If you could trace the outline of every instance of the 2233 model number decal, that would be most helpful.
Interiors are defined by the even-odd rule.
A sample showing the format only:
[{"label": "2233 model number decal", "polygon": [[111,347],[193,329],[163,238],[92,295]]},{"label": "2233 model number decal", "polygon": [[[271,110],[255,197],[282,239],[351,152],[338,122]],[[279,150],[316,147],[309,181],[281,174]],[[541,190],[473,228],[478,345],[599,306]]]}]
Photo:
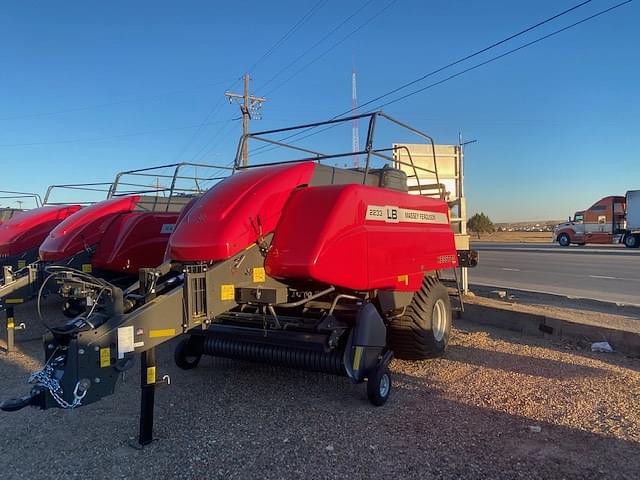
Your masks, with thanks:
[{"label": "2233 model number decal", "polygon": [[414,223],[437,224],[449,224],[447,215],[443,213],[409,209],[405,209],[395,206],[382,206],[370,205],[367,207],[366,220],[383,221],[387,223],[398,223],[403,222]]}]

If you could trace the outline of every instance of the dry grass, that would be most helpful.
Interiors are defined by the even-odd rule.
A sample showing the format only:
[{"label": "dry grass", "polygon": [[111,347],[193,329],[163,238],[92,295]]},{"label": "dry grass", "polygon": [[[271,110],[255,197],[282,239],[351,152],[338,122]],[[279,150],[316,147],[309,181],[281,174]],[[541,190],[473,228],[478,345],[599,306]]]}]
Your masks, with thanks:
[{"label": "dry grass", "polygon": [[491,234],[481,234],[479,240],[477,235],[472,233],[471,236],[471,240],[497,242],[511,242],[534,243],[551,243],[553,236],[552,232],[495,232]]}]

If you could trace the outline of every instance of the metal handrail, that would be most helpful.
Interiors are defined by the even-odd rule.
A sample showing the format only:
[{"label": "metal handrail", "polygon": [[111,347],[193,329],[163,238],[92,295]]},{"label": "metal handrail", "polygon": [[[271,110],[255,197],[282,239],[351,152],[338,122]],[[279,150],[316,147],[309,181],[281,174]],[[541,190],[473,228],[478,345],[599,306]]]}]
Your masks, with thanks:
[{"label": "metal handrail", "polygon": [[[170,207],[172,197],[177,194],[197,194],[202,193],[201,182],[207,182],[219,180],[226,177],[215,172],[219,170],[233,171],[233,167],[199,163],[181,162],[118,172],[112,182],[101,182],[78,184],[57,184],[49,186],[41,205],[59,205],[66,204],[66,202],[51,202],[51,195],[54,190],[61,189],[90,192],[100,192],[105,194],[106,199],[127,195],[142,194],[165,194],[169,200],[166,206],[167,212]],[[147,184],[125,181],[125,177],[144,177],[169,180],[168,185],[162,185],[155,188]],[[186,167],[205,168],[214,171],[205,175],[187,174],[182,172]],[[177,182],[182,180],[195,182],[195,188],[177,186]],[[74,202],[85,206],[94,202],[90,201]],[[173,168],[172,173],[166,173],[161,170]],[[117,190],[121,187],[127,187],[125,191]]]},{"label": "metal handrail", "polygon": [[[434,140],[431,136],[392,117],[381,111],[378,111],[324,121],[256,132],[242,135],[238,144],[234,164],[234,169],[246,169],[261,166],[302,162],[309,161],[317,161],[362,155],[366,156],[364,171],[363,184],[366,184],[368,174],[369,174],[372,156],[400,165],[405,165],[412,168],[421,193],[420,182],[418,174],[418,170],[429,172],[435,175],[437,184],[440,184]],[[305,130],[324,126],[350,122],[367,117],[369,120],[364,151],[328,154],[296,146],[281,140],[274,140],[263,137],[270,135],[298,130]],[[382,118],[395,125],[411,132],[424,140],[430,145],[433,159],[434,170],[416,166],[410,152],[406,146],[397,146],[390,149],[374,149],[374,139],[378,117]],[[258,164],[247,166],[241,166],[241,153],[249,140],[254,140],[314,155],[315,156],[291,160]],[[383,155],[382,152],[389,151],[394,151],[398,149],[405,149],[409,157],[409,163]],[[440,196],[443,200],[446,192],[440,191]]]},{"label": "metal handrail", "polygon": [[12,199],[27,198],[31,198],[35,201],[36,207],[42,207],[42,199],[39,194],[35,193],[3,190],[0,190],[0,194],[8,194],[0,196],[0,199]]},{"label": "metal handrail", "polygon": [[[98,187],[110,187],[112,183],[104,182],[95,182],[97,183],[74,184],[58,184],[50,185],[47,189],[42,205],[59,205],[60,203],[50,201],[51,193],[57,189],[76,190],[88,192],[109,192],[108,188],[95,188]],[[76,202],[79,203],[92,203],[90,202]]]},{"label": "metal handrail", "polygon": [[[121,172],[117,174],[109,193],[108,198],[125,195],[134,194],[154,193],[157,195],[160,193],[167,193],[166,197],[168,200],[165,207],[165,211],[169,211],[171,205],[171,201],[176,194],[198,194],[203,192],[199,182],[205,182],[223,179],[225,177],[217,175],[200,176],[181,174],[181,170],[187,167],[202,168],[214,170],[225,170],[233,172],[233,167],[189,162],[181,162],[179,163],[167,164],[158,166]],[[125,176],[141,176],[170,179],[170,185],[149,190],[149,185],[142,185],[120,181]],[[118,192],[118,186],[137,186],[145,188],[145,190]],[[177,187],[178,180],[187,180],[195,182],[195,188]],[[166,169],[173,168],[173,174],[158,173],[158,170]]]}]

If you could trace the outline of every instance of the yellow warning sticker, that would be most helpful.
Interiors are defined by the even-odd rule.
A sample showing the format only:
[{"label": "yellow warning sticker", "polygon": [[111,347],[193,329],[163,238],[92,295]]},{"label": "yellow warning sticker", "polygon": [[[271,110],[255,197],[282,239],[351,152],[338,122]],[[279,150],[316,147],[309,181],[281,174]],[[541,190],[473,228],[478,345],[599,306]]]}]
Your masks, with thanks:
[{"label": "yellow warning sticker", "polygon": [[7,320],[7,329],[13,329],[15,328],[14,319],[13,317],[8,317]]},{"label": "yellow warning sticker", "polygon": [[146,382],[148,385],[157,383],[156,382],[156,367],[154,366],[150,366],[152,367],[147,367],[147,375]]},{"label": "yellow warning sticker", "polygon": [[176,335],[176,330],[172,328],[173,329],[161,329],[149,330],[149,337],[151,338],[172,337]]},{"label": "yellow warning sticker", "polygon": [[403,284],[408,285],[409,283],[409,276],[405,274],[406,275],[400,275],[397,277],[397,281],[400,283],[405,283]]},{"label": "yellow warning sticker", "polygon": [[9,304],[20,304],[24,303],[24,299],[22,298],[16,298],[10,299],[12,298],[4,300],[4,303]]},{"label": "yellow warning sticker", "polygon": [[353,370],[355,371],[359,370],[360,365],[364,348],[361,346],[357,346],[356,345],[355,350],[353,365]]},{"label": "yellow warning sticker", "polygon": [[26,260],[18,260],[17,264],[17,268],[20,269],[25,268],[26,266]]},{"label": "yellow warning sticker", "polygon": [[82,264],[82,272],[87,273],[91,273],[92,271],[92,264]]},{"label": "yellow warning sticker", "polygon": [[262,267],[255,267],[257,268],[253,268],[253,282],[256,283],[262,283],[266,281],[266,276],[265,269]]},{"label": "yellow warning sticker", "polygon": [[102,368],[109,367],[111,362],[110,347],[102,347],[104,348],[100,348],[100,367]]},{"label": "yellow warning sticker", "polygon": [[235,288],[233,284],[222,284],[221,287],[220,293],[220,297],[222,301],[230,300],[234,300],[235,298]]}]

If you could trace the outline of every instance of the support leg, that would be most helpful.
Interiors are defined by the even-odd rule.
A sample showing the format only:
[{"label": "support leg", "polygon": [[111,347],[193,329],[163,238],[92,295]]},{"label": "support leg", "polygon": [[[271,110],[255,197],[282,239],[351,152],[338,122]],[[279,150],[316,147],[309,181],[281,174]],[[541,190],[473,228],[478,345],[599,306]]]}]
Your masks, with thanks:
[{"label": "support leg", "polygon": [[153,426],[154,404],[156,377],[156,367],[155,348],[152,348],[141,354],[141,403],[140,420],[138,444],[141,446],[147,445],[153,441]]},{"label": "support leg", "polygon": [[6,307],[5,314],[6,312],[6,322],[7,344],[7,352],[12,352],[15,348],[15,334],[14,307]]}]

